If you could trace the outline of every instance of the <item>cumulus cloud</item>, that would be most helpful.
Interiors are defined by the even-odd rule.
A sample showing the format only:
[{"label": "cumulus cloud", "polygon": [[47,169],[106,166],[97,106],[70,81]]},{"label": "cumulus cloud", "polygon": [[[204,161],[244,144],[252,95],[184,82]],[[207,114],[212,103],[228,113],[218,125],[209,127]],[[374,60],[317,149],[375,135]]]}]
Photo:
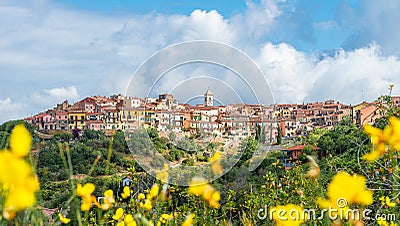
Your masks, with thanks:
[{"label": "cumulus cloud", "polygon": [[49,108],[56,104],[65,100],[67,100],[71,102],[76,101],[77,101],[80,96],[76,87],[75,86],[72,86],[68,87],[62,87],[49,89],[45,89],[39,92],[35,92],[32,96],[33,105],[34,104],[43,108]]},{"label": "cumulus cloud", "polygon": [[[13,102],[10,97],[8,97],[4,99],[0,99],[0,122],[2,122],[13,119],[17,119],[21,117],[21,112],[28,109],[24,108],[27,107],[22,103]],[[28,112],[23,112],[26,114],[28,114]]]},{"label": "cumulus cloud", "polygon": [[49,89],[50,90],[46,89],[43,91],[51,96],[50,97],[61,100],[64,99],[66,99],[75,100],[79,98],[79,95],[76,87],[75,86],[71,86],[69,87],[64,87]]},{"label": "cumulus cloud", "polygon": [[300,103],[306,101],[320,101],[328,99],[335,99],[347,103],[356,103],[364,101],[372,101],[381,95],[387,94],[387,88],[390,83],[400,84],[400,59],[395,56],[385,56],[382,52],[382,48],[374,42],[368,46],[350,51],[339,50],[332,56],[326,55],[320,56],[316,54],[308,54],[298,51],[289,45],[285,44],[274,45],[268,42],[261,50],[260,56],[257,61],[265,72],[266,78],[270,81],[273,92],[277,102],[283,102]]},{"label": "cumulus cloud", "polygon": [[308,95],[308,99],[325,99],[332,98],[349,103],[355,103],[363,101],[373,101],[380,95],[388,94],[388,85],[391,83],[400,84],[400,59],[395,56],[386,56],[382,54],[382,48],[378,45],[374,43],[368,46],[350,51],[339,50],[334,57],[327,57],[317,65],[325,67],[325,71],[319,75]]}]

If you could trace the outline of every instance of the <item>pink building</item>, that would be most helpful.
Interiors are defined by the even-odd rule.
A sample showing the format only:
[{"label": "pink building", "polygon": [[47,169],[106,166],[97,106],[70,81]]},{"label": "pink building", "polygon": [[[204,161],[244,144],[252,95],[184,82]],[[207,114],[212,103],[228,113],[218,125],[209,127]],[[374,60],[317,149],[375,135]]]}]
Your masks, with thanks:
[{"label": "pink building", "polygon": [[48,114],[46,114],[42,117],[43,123],[41,123],[42,125],[42,129],[45,130],[55,130],[56,128],[56,124],[55,119],[52,115]]},{"label": "pink building", "polygon": [[55,129],[58,130],[67,130],[68,128],[68,112],[65,110],[60,110],[55,113],[55,123],[56,125]]}]

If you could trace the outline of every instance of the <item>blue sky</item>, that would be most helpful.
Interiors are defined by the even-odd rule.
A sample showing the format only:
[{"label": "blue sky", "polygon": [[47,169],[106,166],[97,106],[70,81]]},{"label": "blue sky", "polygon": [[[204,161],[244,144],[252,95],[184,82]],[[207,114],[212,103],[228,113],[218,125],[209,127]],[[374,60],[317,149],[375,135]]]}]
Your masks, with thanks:
[{"label": "blue sky", "polygon": [[[387,88],[390,83],[395,83],[393,94],[400,95],[400,43],[400,31],[396,22],[400,20],[400,1],[393,0],[376,1],[372,0],[334,0],[330,1],[310,0],[267,0],[249,1],[231,0],[175,1],[153,0],[144,1],[130,0],[111,1],[107,0],[0,0],[0,122],[33,114],[48,108],[65,99],[72,102],[89,95],[109,95],[124,92],[135,70],[154,53],[173,44],[195,40],[207,40],[225,43],[241,50],[254,60],[263,72],[277,102],[297,103],[333,99],[353,104],[366,100],[370,101],[388,92]],[[164,79],[159,92],[169,91],[175,85],[191,76],[221,73],[207,67],[196,67],[173,71]],[[220,80],[226,82],[233,81],[225,74]],[[194,92],[189,87],[185,92]]]}]

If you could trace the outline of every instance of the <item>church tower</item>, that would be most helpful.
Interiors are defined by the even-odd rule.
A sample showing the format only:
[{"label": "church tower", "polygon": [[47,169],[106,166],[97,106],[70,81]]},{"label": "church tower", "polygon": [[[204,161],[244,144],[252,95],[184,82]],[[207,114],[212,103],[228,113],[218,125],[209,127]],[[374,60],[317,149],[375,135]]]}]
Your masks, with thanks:
[{"label": "church tower", "polygon": [[213,94],[209,89],[209,87],[204,95],[204,106],[212,106],[214,105]]}]

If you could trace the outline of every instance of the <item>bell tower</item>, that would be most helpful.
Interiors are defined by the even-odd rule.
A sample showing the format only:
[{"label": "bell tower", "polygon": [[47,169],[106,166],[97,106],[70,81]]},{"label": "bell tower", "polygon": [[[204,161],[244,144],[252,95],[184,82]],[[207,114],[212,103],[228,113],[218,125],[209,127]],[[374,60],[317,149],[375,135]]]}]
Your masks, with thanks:
[{"label": "bell tower", "polygon": [[209,87],[204,95],[204,106],[212,106],[214,105],[214,101],[213,98],[214,100],[213,94],[210,90]]}]

